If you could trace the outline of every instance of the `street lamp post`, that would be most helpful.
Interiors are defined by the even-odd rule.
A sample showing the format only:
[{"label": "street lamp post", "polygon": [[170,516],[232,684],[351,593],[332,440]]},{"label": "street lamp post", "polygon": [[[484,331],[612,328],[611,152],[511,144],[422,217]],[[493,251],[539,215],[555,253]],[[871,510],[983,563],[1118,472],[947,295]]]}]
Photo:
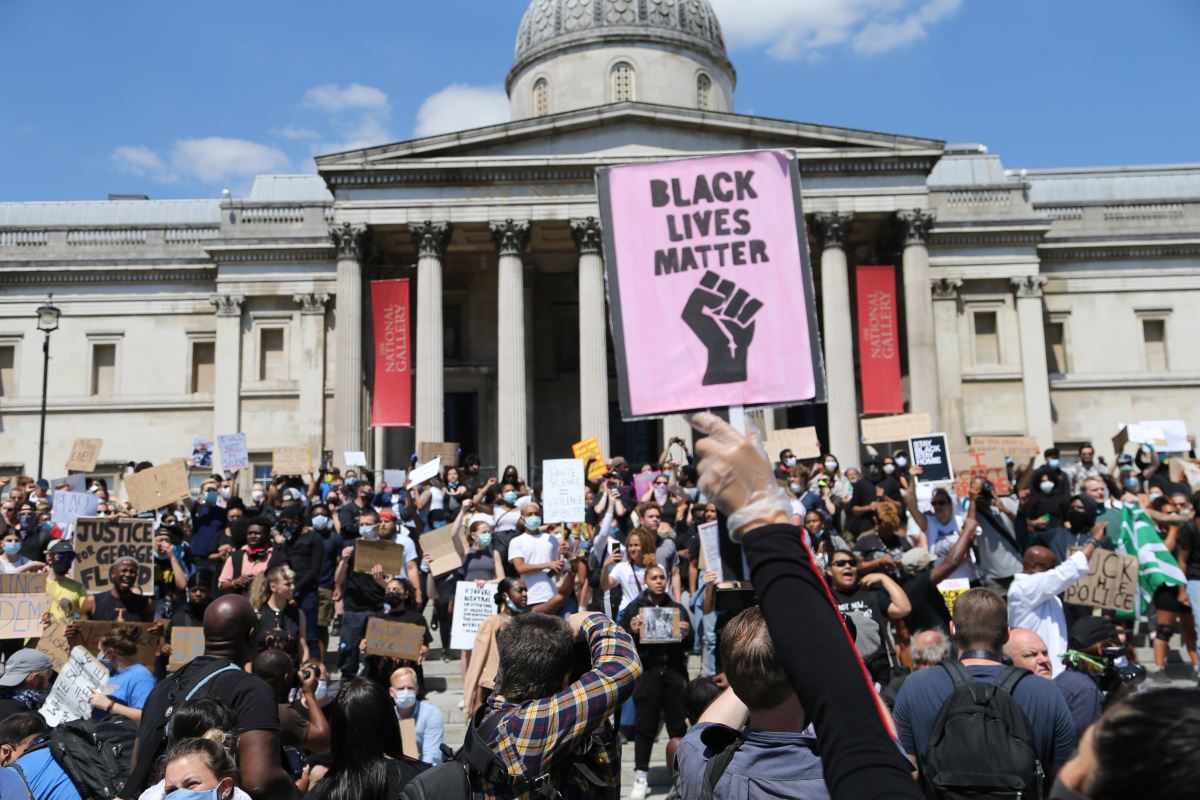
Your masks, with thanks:
[{"label": "street lamp post", "polygon": [[38,327],[44,334],[43,352],[44,356],[39,445],[38,466],[37,474],[39,482],[43,477],[47,401],[49,350],[50,334],[59,328],[60,309],[54,306],[52,302],[52,293],[50,293],[45,304],[37,308]]}]

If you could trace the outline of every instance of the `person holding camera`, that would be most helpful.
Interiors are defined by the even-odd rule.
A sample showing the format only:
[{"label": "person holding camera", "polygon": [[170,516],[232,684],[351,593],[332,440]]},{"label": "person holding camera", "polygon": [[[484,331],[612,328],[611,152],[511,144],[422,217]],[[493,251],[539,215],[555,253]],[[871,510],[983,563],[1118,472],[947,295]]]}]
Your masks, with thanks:
[{"label": "person holding camera", "polygon": [[1125,646],[1121,643],[1116,625],[1105,617],[1089,616],[1078,620],[1072,625],[1068,642],[1069,648],[1063,660],[1065,668],[1054,680],[1066,700],[1074,724],[1076,744],[1080,742],[1085,732],[1101,715],[1108,700],[1122,694],[1141,683],[1146,674],[1143,666],[1127,663]]},{"label": "person holding camera", "polygon": [[331,730],[317,697],[320,674],[318,664],[309,664],[297,672],[295,663],[284,650],[273,648],[260,652],[252,663],[252,674],[264,680],[270,688],[278,708],[280,728],[279,734],[285,757],[284,765],[294,779],[299,777],[307,760],[305,753],[327,753],[331,744]]},{"label": "person holding camera", "polygon": [[1016,574],[1021,571],[1023,548],[1011,520],[998,509],[993,483],[977,475],[971,480],[968,497],[967,518],[978,524],[977,544],[978,574],[984,586],[1005,595]]}]

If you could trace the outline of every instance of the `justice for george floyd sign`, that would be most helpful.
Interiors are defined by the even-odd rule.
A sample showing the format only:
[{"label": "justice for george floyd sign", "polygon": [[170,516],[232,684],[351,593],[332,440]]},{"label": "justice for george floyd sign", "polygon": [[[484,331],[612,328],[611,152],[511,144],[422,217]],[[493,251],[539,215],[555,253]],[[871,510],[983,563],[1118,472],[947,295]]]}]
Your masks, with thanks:
[{"label": "justice for george floyd sign", "polygon": [[825,402],[825,384],[797,168],[794,158],[782,152],[757,151],[711,157],[601,168],[597,175],[603,230],[608,296],[623,418],[629,420],[703,408]]}]

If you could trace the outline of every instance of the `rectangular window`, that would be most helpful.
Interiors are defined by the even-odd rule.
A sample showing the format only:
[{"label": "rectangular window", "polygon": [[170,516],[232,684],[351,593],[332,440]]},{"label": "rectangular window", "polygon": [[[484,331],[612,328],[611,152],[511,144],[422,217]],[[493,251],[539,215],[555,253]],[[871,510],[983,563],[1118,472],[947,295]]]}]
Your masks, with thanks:
[{"label": "rectangular window", "polygon": [[192,345],[192,360],[190,386],[190,392],[194,394],[206,394],[214,392],[215,378],[215,342],[194,341]]},{"label": "rectangular window", "polygon": [[0,397],[10,398],[16,395],[15,377],[16,379],[15,366],[16,348],[12,345],[2,345],[0,349]]},{"label": "rectangular window", "polygon": [[285,333],[283,328],[262,328],[260,332],[259,379],[264,381],[273,380],[285,380],[287,376],[287,369],[285,349]]},{"label": "rectangular window", "polygon": [[1061,322],[1048,322],[1045,327],[1046,351],[1048,374],[1066,375],[1067,371],[1065,332],[1065,324]]},{"label": "rectangular window", "polygon": [[1000,364],[1000,350],[998,330],[997,315],[996,311],[976,311],[973,316],[974,322],[974,335],[975,357],[976,364],[993,366]]},{"label": "rectangular window", "polygon": [[116,375],[117,345],[113,343],[93,343],[92,348],[91,395],[112,395],[116,393]]},{"label": "rectangular window", "polygon": [[1142,319],[1146,371],[1154,372],[1165,372],[1168,367],[1166,346],[1165,319]]}]

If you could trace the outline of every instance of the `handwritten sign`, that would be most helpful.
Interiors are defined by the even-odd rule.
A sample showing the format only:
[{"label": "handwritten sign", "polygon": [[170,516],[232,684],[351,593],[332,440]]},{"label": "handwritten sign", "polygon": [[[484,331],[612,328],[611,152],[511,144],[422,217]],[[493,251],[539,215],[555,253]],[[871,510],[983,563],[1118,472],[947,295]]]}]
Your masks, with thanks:
[{"label": "handwritten sign", "polygon": [[99,498],[94,494],[87,492],[56,491],[52,497],[53,503],[51,513],[51,521],[58,526],[65,536],[70,539],[76,520],[82,516],[88,516],[96,514],[99,506]]},{"label": "handwritten sign", "polygon": [[420,442],[417,449],[418,462],[424,463],[437,458],[441,458],[441,464],[447,466],[456,466],[460,444],[456,442]]},{"label": "handwritten sign", "polygon": [[919,436],[933,432],[931,415],[927,413],[913,413],[881,417],[862,419],[860,424],[862,444],[883,444],[906,441],[915,436]]},{"label": "handwritten sign", "polygon": [[791,450],[794,456],[799,459],[811,459],[820,457],[821,450],[816,428],[812,427],[775,430],[767,435],[765,446],[768,456],[773,460],[777,459],[780,453],[785,450]]},{"label": "handwritten sign", "polygon": [[250,465],[246,436],[243,432],[218,435],[217,439],[222,469],[226,470],[241,469],[248,469]]},{"label": "handwritten sign", "polygon": [[968,497],[972,480],[978,476],[994,484],[995,495],[1002,496],[1007,495],[1012,491],[1006,467],[1001,456],[999,465],[995,465],[994,460],[986,453],[973,448],[969,453],[953,455],[951,459],[952,463],[959,465],[959,469],[955,472],[954,488],[956,496],[960,498]]},{"label": "handwritten sign", "polygon": [[419,486],[437,476],[441,471],[441,461],[440,457],[435,457],[434,459],[415,468],[409,474],[409,487]]},{"label": "handwritten sign", "polygon": [[954,607],[956,598],[970,589],[970,583],[969,579],[963,578],[944,580],[937,585],[937,589],[941,595],[951,617],[953,616]]},{"label": "handwritten sign", "polygon": [[407,481],[407,474],[405,470],[389,469],[385,469],[383,473],[385,485],[394,489],[399,489],[405,486]]},{"label": "handwritten sign", "polygon": [[174,671],[189,663],[195,658],[203,655],[205,642],[203,628],[198,626],[188,627],[181,626],[171,628],[171,653],[168,665],[169,671]]},{"label": "handwritten sign", "polygon": [[83,472],[89,473],[95,470],[100,451],[103,443],[101,439],[89,439],[81,438],[75,440],[65,466],[68,471]]},{"label": "handwritten sign", "polygon": [[644,606],[640,609],[641,625],[641,631],[639,638],[641,644],[652,644],[680,642],[681,637],[679,609],[671,607],[650,607]]},{"label": "handwritten sign", "polygon": [[1143,421],[1132,427],[1145,431],[1153,431],[1153,443],[1160,452],[1177,453],[1185,453],[1189,451],[1192,445],[1188,438],[1188,431],[1186,423],[1181,420],[1159,420],[1155,421]]},{"label": "handwritten sign", "polygon": [[584,463],[578,459],[553,459],[543,461],[542,511],[545,523],[576,523],[585,521],[585,500]]},{"label": "handwritten sign", "polygon": [[305,446],[275,447],[272,452],[272,466],[276,475],[302,475],[313,470],[310,448]]},{"label": "handwritten sign", "polygon": [[109,570],[118,558],[127,557],[135,558],[139,567],[138,584],[145,595],[153,594],[153,533],[151,520],[136,518],[81,518],[76,521],[74,548],[76,556],[76,575],[87,591],[92,594],[110,590]]},{"label": "handwritten sign", "polygon": [[155,659],[161,640],[161,632],[152,634],[148,632],[154,623],[146,623],[85,620],[77,620],[78,632],[68,640],[74,646],[81,646],[93,654],[98,654],[102,639],[114,628],[137,628],[138,634],[136,660],[153,671]]},{"label": "handwritten sign", "polygon": [[1096,548],[1089,560],[1089,573],[1079,579],[1066,590],[1064,602],[1120,611],[1133,612],[1134,601],[1138,591],[1138,557]]},{"label": "handwritten sign", "polygon": [[972,436],[971,441],[971,449],[986,452],[994,452],[1011,458],[1015,461],[1026,461],[1031,458],[1035,458],[1042,453],[1035,438],[1027,436]]},{"label": "handwritten sign", "polygon": [[365,635],[367,655],[376,655],[394,658],[404,661],[418,661],[426,630],[424,626],[394,621],[375,616],[369,617]]},{"label": "handwritten sign", "polygon": [[468,651],[473,649],[475,637],[484,620],[497,612],[495,597],[497,583],[489,582],[479,589],[472,581],[461,581],[457,583],[453,610],[451,648],[462,651]]},{"label": "handwritten sign", "polygon": [[53,663],[56,671],[62,673],[64,665],[70,657],[71,646],[66,635],[66,622],[52,618],[50,623],[43,628],[36,649],[48,656]]},{"label": "handwritten sign", "polygon": [[715,573],[719,581],[723,579],[722,565],[719,541],[719,523],[715,521],[699,525],[697,529],[700,539],[703,554],[706,564],[706,569]]},{"label": "handwritten sign", "polygon": [[89,700],[94,690],[104,688],[109,678],[109,671],[103,664],[83,647],[77,646],[72,649],[55,682],[46,701],[39,712],[51,728],[66,722],[91,717],[92,711]]},{"label": "handwritten sign", "polygon": [[954,476],[948,451],[947,436],[943,433],[911,437],[909,443],[913,465],[921,467],[922,473],[918,479],[922,482],[931,482],[951,481]]},{"label": "handwritten sign", "polygon": [[355,540],[354,571],[360,573],[370,573],[375,564],[381,564],[384,575],[405,577],[406,573],[406,563],[404,557],[405,549],[403,545],[392,541],[360,538]]},{"label": "handwritten sign", "polygon": [[190,497],[187,468],[182,460],[178,460],[124,476],[123,480],[130,504],[136,512],[150,511],[170,505],[180,500]]},{"label": "handwritten sign", "polygon": [[0,639],[20,639],[38,637],[42,632],[42,616],[49,611],[49,601],[46,591],[46,575],[27,573],[0,574]]},{"label": "handwritten sign", "polygon": [[589,459],[594,459],[588,467],[587,480],[594,481],[604,476],[607,471],[607,467],[599,444],[598,437],[593,436],[571,445],[573,456],[586,464]]}]

